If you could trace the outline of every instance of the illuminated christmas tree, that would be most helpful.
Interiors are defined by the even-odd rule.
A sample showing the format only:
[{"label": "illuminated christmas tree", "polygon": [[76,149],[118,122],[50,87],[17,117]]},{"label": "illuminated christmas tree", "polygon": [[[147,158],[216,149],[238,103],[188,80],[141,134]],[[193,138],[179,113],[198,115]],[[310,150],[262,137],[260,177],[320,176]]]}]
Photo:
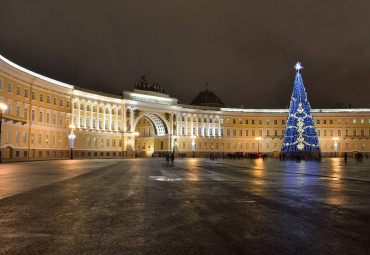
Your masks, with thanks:
[{"label": "illuminated christmas tree", "polygon": [[284,142],[282,147],[282,151],[289,151],[293,152],[306,151],[319,151],[320,149],[316,131],[315,132],[314,122],[312,117],[310,105],[308,101],[300,71],[304,67],[298,62],[295,66],[296,71],[297,71],[290,105],[288,119],[285,133],[284,138]]}]

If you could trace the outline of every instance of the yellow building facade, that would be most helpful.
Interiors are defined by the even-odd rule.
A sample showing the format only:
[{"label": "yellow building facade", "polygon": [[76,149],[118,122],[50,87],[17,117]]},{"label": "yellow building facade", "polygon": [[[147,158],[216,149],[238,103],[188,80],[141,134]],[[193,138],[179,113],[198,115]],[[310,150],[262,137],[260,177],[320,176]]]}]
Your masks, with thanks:
[{"label": "yellow building facade", "polygon": [[[233,152],[253,153],[260,152],[278,156],[282,147],[288,113],[288,109],[243,109],[187,105],[179,104],[177,99],[171,97],[162,90],[150,91],[143,89],[135,89],[131,91],[123,91],[122,95],[112,95],[81,88],[54,80],[25,69],[0,56],[0,101],[8,107],[2,114],[1,137],[1,159],[6,160],[22,160],[68,158],[70,154],[69,127],[71,123],[76,126],[73,152],[75,158],[100,158],[142,157],[159,156],[172,151],[180,155],[203,157],[213,154],[220,156]],[[370,109],[311,109],[323,156],[334,156],[336,147],[339,156],[345,153],[370,152]]]}]

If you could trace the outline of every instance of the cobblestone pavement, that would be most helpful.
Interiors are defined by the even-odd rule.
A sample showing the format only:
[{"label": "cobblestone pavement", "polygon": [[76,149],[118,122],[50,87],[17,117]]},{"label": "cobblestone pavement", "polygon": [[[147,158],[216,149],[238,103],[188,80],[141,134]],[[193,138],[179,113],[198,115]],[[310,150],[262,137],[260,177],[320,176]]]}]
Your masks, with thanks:
[{"label": "cobblestone pavement", "polygon": [[167,165],[164,159],[107,160],[66,160],[0,164],[0,254],[257,254],[334,254],[370,254],[370,159],[358,163],[351,158],[346,165],[343,160],[334,158],[297,163],[293,161],[265,160],[240,160],[176,159],[174,165]]}]

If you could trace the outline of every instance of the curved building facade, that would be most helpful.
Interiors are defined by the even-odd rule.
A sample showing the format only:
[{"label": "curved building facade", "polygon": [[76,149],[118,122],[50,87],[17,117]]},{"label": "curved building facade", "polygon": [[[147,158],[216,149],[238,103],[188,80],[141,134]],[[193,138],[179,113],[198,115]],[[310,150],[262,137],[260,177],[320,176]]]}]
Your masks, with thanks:
[{"label": "curved building facade", "polygon": [[[160,155],[172,151],[190,156],[194,153],[196,157],[207,156],[211,153],[219,155],[236,152],[253,153],[260,152],[278,156],[282,146],[288,113],[288,109],[249,109],[223,108],[223,102],[212,92],[203,93],[192,105],[179,104],[177,99],[169,96],[161,85],[149,83],[144,75],[133,91],[123,91],[122,95],[113,95],[81,88],[48,78],[25,69],[0,56],[0,101],[8,107],[2,114],[1,137],[0,149],[2,160],[26,160],[70,157],[69,127],[72,123],[76,126],[73,153],[75,158],[113,158]],[[312,109],[315,125],[323,155],[334,155],[336,147],[339,155],[345,153],[370,152],[370,109]],[[213,104],[204,105],[199,103],[209,99],[209,93],[213,93]],[[334,138],[338,138],[336,146]]]}]

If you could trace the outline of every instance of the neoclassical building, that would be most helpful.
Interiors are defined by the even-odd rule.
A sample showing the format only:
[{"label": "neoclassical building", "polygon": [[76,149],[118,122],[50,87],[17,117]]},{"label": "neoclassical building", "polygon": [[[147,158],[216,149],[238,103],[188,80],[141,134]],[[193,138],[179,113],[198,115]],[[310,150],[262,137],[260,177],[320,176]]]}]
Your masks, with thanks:
[{"label": "neoclassical building", "polygon": [[[288,109],[259,109],[227,108],[216,94],[207,90],[200,92],[190,105],[180,104],[177,99],[169,96],[161,85],[149,83],[144,75],[131,91],[123,91],[122,95],[113,95],[77,87],[42,76],[19,66],[0,56],[0,103],[4,103],[8,108],[2,113],[1,138],[1,158],[15,160],[58,158],[66,158],[70,157],[69,125],[74,124],[75,137],[73,152],[75,158],[114,158],[159,155],[171,151],[196,157],[207,156],[211,153],[220,155],[237,152],[251,153],[262,152],[275,156],[279,155],[282,145],[286,124]],[[345,153],[370,152],[370,109],[349,109],[311,109],[323,156],[333,156],[336,148],[339,155]]]}]

